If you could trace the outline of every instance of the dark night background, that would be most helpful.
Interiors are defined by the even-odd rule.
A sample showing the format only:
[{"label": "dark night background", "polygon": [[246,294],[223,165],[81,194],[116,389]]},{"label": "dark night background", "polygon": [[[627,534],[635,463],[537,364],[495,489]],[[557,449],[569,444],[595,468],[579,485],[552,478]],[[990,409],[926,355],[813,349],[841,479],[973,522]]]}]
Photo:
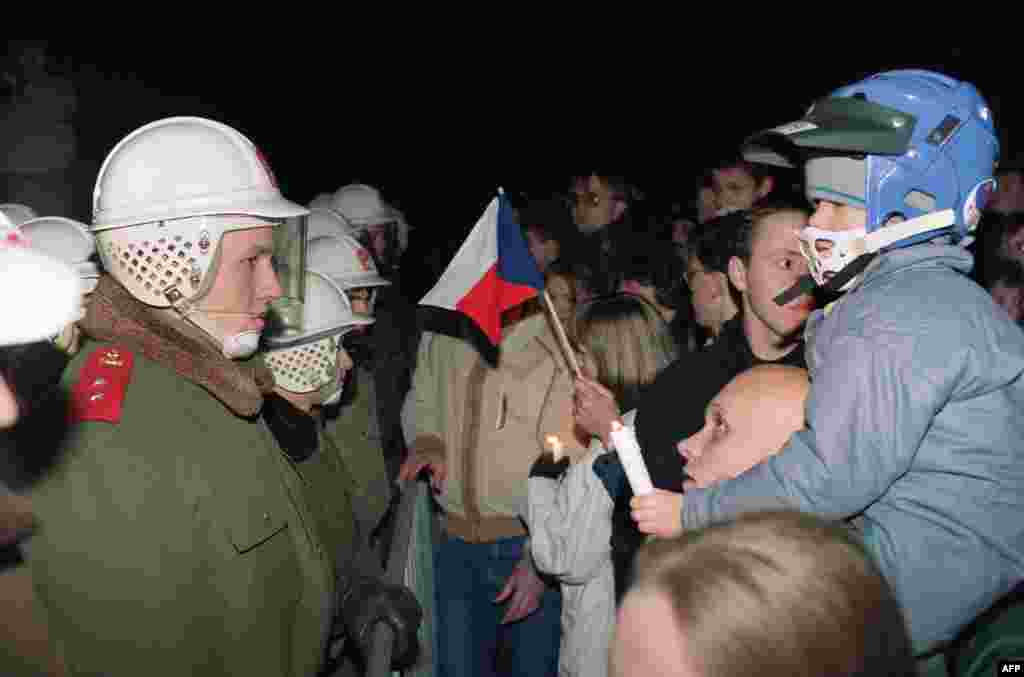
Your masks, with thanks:
[{"label": "dark night background", "polygon": [[991,48],[876,48],[869,54],[825,55],[828,45],[797,49],[667,50],[657,54],[587,59],[581,54],[495,61],[480,56],[489,52],[482,43],[451,50],[452,56],[411,46],[380,52],[324,45],[319,49],[253,44],[216,48],[154,42],[100,47],[81,42],[48,41],[55,68],[73,78],[79,99],[76,121],[82,186],[76,187],[77,218],[87,221],[93,180],[106,153],[125,134],[147,122],[170,115],[201,115],[227,122],[251,138],[265,152],[286,196],[301,203],[353,181],[369,182],[405,211],[420,244],[456,246],[498,187],[537,194],[565,189],[568,174],[597,167],[634,177],[655,204],[692,200],[696,176],[709,160],[754,131],[798,118],[812,101],[836,87],[880,70],[908,67],[930,68],[973,81],[990,100],[1004,134],[1004,158],[1015,154],[1005,130],[1020,108],[1017,79],[1003,67],[1013,62]]}]

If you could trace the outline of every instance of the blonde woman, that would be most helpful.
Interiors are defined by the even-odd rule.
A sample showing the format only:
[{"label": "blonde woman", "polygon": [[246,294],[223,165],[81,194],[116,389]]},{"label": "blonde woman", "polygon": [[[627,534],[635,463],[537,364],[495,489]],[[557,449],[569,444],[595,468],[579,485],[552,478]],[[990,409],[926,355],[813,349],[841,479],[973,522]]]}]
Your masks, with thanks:
[{"label": "blonde woman", "polygon": [[[593,439],[589,452],[573,465],[544,456],[535,463],[530,474],[526,517],[531,536],[531,550],[539,570],[556,578],[561,585],[563,601],[559,675],[604,676],[608,671],[607,657],[614,621],[616,582],[612,548],[613,514],[624,484],[624,474],[616,456],[607,452],[601,440]],[[639,391],[674,359],[674,344],[667,326],[655,308],[640,297],[625,294],[597,299],[583,308],[578,323],[578,342],[585,373],[596,387],[603,387],[614,393],[617,400],[632,406],[638,399]],[[633,414],[629,411],[622,419],[629,425]]]},{"label": "blonde woman", "polygon": [[605,387],[615,398],[622,410],[629,411],[636,408],[641,390],[676,357],[676,348],[668,326],[656,308],[639,296],[628,294],[618,294],[593,301],[581,310],[577,323],[577,341],[593,381]]}]

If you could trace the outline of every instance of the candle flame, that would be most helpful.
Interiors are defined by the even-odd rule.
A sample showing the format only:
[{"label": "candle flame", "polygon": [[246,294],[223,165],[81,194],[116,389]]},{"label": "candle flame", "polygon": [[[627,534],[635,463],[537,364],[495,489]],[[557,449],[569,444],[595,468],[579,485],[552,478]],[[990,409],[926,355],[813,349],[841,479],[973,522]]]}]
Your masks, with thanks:
[{"label": "candle flame", "polygon": [[556,461],[560,458],[564,445],[556,435],[547,435],[545,438],[546,446],[552,453]]}]

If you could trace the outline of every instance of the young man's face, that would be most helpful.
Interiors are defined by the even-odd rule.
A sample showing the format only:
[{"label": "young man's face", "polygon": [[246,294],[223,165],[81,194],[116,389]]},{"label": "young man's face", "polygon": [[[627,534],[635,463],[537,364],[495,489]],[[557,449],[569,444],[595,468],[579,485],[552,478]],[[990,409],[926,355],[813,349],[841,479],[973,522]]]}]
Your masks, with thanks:
[{"label": "young man's face", "polygon": [[198,309],[207,311],[223,337],[247,331],[262,330],[265,324],[262,317],[267,311],[270,303],[281,296],[282,292],[273,264],[273,233],[271,227],[260,227],[225,233],[221,241],[217,274],[209,292],[201,301]]},{"label": "young man's face", "polygon": [[702,327],[710,328],[717,322],[721,312],[722,292],[721,273],[707,272],[697,256],[690,256],[687,267],[686,282],[690,290],[695,322]]},{"label": "young man's face", "polygon": [[585,179],[577,180],[573,187],[570,197],[572,201],[572,214],[574,222],[580,231],[584,233],[590,233],[601,229],[618,219],[625,210],[625,204],[621,196],[615,195],[605,181],[595,175],[591,175]]},{"label": "young man's face", "polygon": [[780,293],[792,287],[800,278],[808,273],[808,265],[799,248],[799,232],[806,224],[806,217],[801,211],[775,213],[761,219],[754,232],[750,260],[745,262],[738,258],[732,262],[731,279],[743,295],[744,309],[755,320],[767,327],[777,340],[784,340],[797,334],[813,308],[814,298],[809,295],[803,295],[780,307],[774,299]]},{"label": "young man's face", "polygon": [[734,167],[712,170],[712,187],[719,212],[750,208],[770,191],[770,182],[763,180],[760,184],[744,167]]},{"label": "young man's face", "polygon": [[550,264],[558,258],[560,251],[559,242],[554,239],[545,240],[539,232],[533,228],[527,228],[525,232],[525,238],[527,242],[528,248],[537,265],[540,272],[544,273]]},{"label": "young man's face", "polygon": [[707,406],[703,429],[678,444],[678,451],[687,461],[685,471],[689,478],[684,483],[684,489],[692,487],[705,488],[719,481],[736,477],[781,450],[791,434],[803,426],[803,404],[808,388],[806,370],[776,365],[762,365],[738,374]]}]

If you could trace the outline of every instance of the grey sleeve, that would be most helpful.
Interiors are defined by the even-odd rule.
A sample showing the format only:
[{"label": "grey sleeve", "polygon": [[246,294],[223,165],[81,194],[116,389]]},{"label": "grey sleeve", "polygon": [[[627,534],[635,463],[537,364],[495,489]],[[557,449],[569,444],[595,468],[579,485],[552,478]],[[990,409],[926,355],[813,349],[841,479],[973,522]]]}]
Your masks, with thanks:
[{"label": "grey sleeve", "polygon": [[541,477],[531,477],[528,481],[529,504],[526,519],[530,533],[531,552],[538,569],[568,584],[582,584],[596,576],[605,562],[610,561],[611,553],[610,545],[612,501],[592,468],[592,456],[571,466],[561,482]]},{"label": "grey sleeve", "polygon": [[869,342],[862,332],[834,338],[815,372],[805,408],[806,426],[792,436],[781,452],[734,479],[707,489],[687,492],[683,502],[682,526],[690,529],[737,516],[745,512],[777,508],[797,509],[833,519],[845,518],[860,511],[883,494],[894,481],[907,471],[934,416],[949,397],[949,376],[956,369],[947,365],[926,368],[917,362],[918,347],[915,335],[874,335]]}]

